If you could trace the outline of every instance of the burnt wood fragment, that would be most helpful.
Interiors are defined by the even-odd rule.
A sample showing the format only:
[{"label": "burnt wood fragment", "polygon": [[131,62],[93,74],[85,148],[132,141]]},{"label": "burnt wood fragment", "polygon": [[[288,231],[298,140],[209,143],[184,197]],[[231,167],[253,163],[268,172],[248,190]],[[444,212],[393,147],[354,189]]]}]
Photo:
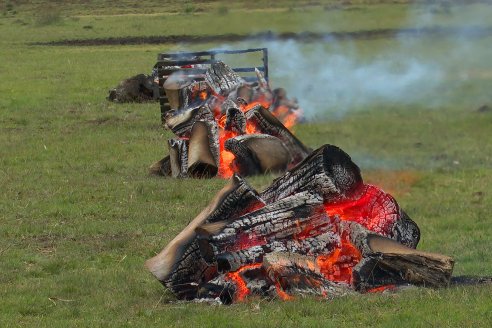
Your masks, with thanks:
[{"label": "burnt wood fragment", "polygon": [[235,103],[230,100],[226,100],[223,105],[228,104],[221,108],[225,108],[226,118],[224,129],[228,131],[231,131],[239,135],[246,134],[246,120],[245,116],[243,112]]}]

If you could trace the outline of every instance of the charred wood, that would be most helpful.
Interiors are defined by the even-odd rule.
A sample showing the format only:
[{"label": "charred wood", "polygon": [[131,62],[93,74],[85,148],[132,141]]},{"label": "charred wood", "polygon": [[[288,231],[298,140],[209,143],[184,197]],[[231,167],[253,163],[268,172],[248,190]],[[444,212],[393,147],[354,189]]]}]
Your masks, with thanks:
[{"label": "charred wood", "polygon": [[265,255],[263,265],[269,278],[274,282],[278,283],[283,290],[289,294],[299,294],[304,295],[308,294],[326,297],[334,297],[354,293],[350,285],[343,283],[332,282],[323,277],[317,264],[316,257],[282,252],[276,252]]},{"label": "charred wood", "polygon": [[146,262],[146,266],[155,277],[174,292],[179,297],[191,297],[192,292],[196,294],[197,290],[196,285],[197,281],[202,281],[202,277],[209,274],[215,266],[210,266],[203,261],[198,251],[198,245],[196,241],[195,229],[199,226],[206,222],[214,222],[229,218],[233,218],[252,208],[256,208],[262,204],[256,192],[242,179],[236,174],[225,187],[219,192],[208,206],[181,232],[158,254]]},{"label": "charred wood", "polygon": [[225,143],[225,149],[235,154],[234,165],[242,176],[249,176],[259,174],[274,172],[274,173],[285,172],[292,159],[288,150],[284,144],[277,138],[269,135],[261,134],[255,134],[251,135],[244,135],[228,139]]},{"label": "charred wood", "polygon": [[170,162],[172,177],[177,178],[187,177],[188,169],[188,140],[180,139],[169,139],[168,141]]},{"label": "charred wood", "polygon": [[306,238],[316,236],[326,232],[332,227],[322,205],[322,199],[317,195],[306,192],[289,197],[268,205],[235,219],[225,221],[214,224],[206,224],[196,229],[201,241],[202,254],[217,255],[226,252],[233,252],[259,245],[265,245],[275,240],[294,239],[301,234]]},{"label": "charred wood", "polygon": [[207,103],[196,106],[189,107],[179,110],[172,110],[167,113],[165,117],[165,127],[170,129],[177,136],[183,138],[189,138],[193,125],[198,121],[204,121],[213,122],[215,121],[214,116]]},{"label": "charred wood", "polygon": [[228,94],[233,90],[246,82],[227,65],[220,61],[219,62],[213,63],[210,68],[206,71],[205,75],[205,79],[214,92],[217,94],[224,96]]},{"label": "charred wood", "polygon": [[172,173],[171,168],[170,160],[170,156],[169,155],[158,161],[149,167],[149,172],[150,174],[164,176],[171,176]]},{"label": "charred wood", "polygon": [[309,156],[296,166],[288,171],[282,176],[274,180],[272,184],[261,193],[262,199],[268,203],[276,201],[299,192],[308,191],[320,193],[326,203],[348,199],[356,194],[360,189],[363,183],[359,167],[351,160],[350,156],[338,147],[330,145],[324,145],[311,153]]},{"label": "charred wood", "polygon": [[356,288],[362,291],[378,286],[385,285],[389,283],[408,283],[419,286],[436,287],[446,287],[449,285],[454,264],[454,260],[450,257],[439,254],[420,251],[407,247],[393,240],[373,233],[367,230],[359,224],[352,222],[344,222],[344,230],[349,232],[351,243],[357,247],[362,254],[363,259],[354,269],[354,277]]},{"label": "charred wood", "polygon": [[218,173],[219,157],[219,147],[217,125],[214,121],[197,121],[193,126],[190,135],[188,150],[188,175],[197,178],[208,178],[213,177]]},{"label": "charred wood", "polygon": [[274,115],[260,105],[258,105],[246,112],[246,118],[255,124],[259,128],[262,133],[274,136],[280,139],[288,148],[292,155],[294,163],[298,163],[307,157],[311,153],[311,149],[307,147],[288,130]]},{"label": "charred wood", "polygon": [[335,247],[340,247],[340,237],[331,231],[315,237],[298,240],[291,239],[275,240],[265,245],[256,246],[235,252],[227,252],[217,255],[216,259],[218,271],[222,273],[237,270],[242,266],[257,263],[261,263],[265,254],[276,252],[286,252],[304,255],[327,254],[331,253]]}]

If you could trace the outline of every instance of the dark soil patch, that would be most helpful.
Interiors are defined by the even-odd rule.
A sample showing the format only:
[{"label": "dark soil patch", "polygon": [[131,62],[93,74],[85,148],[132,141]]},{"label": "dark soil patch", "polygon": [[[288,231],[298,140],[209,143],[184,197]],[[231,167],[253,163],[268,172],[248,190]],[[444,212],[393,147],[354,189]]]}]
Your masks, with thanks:
[{"label": "dark soil patch", "polygon": [[450,27],[430,27],[426,28],[388,29],[367,30],[347,32],[330,32],[326,33],[316,32],[303,32],[297,33],[293,32],[277,33],[270,31],[261,32],[254,34],[232,34],[210,35],[175,35],[130,37],[122,37],[90,39],[77,39],[43,42],[29,43],[33,45],[68,46],[85,46],[118,45],[155,44],[178,43],[191,43],[195,44],[199,43],[222,42],[257,41],[271,41],[294,40],[300,42],[328,42],[342,40],[373,39],[404,37],[443,37],[457,35],[470,38],[484,37],[492,35],[492,27],[470,27],[466,28]]}]

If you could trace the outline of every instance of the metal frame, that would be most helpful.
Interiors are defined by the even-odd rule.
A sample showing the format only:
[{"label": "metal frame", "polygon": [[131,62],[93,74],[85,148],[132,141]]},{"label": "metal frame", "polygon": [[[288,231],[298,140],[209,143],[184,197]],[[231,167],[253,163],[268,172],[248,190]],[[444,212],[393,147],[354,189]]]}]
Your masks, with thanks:
[{"label": "metal frame", "polygon": [[[251,48],[253,49],[229,50],[217,50],[190,52],[166,53],[159,53],[157,57],[157,61],[153,69],[157,71],[159,82],[159,93],[155,96],[159,98],[161,111],[161,118],[163,119],[164,115],[170,108],[163,86],[168,76],[177,71],[181,71],[188,75],[197,81],[202,81],[206,69],[188,68],[176,68],[170,69],[168,68],[174,66],[197,65],[210,65],[217,62],[216,55],[234,55],[258,52],[262,52],[262,65],[255,67],[231,67],[236,73],[251,73],[255,71],[255,68],[262,72],[268,82],[268,48]],[[241,76],[248,82],[258,81],[255,76]],[[193,60],[192,57],[200,57],[200,59]]]}]

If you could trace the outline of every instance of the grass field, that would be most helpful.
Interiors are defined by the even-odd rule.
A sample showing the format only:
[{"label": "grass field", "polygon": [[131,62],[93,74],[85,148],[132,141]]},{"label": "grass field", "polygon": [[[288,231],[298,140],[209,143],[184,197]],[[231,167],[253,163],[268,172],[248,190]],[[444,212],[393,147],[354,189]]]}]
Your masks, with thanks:
[{"label": "grass field", "polygon": [[[106,91],[124,77],[151,70],[157,52],[180,49],[179,45],[68,47],[31,46],[30,42],[80,38],[182,34],[250,33],[260,31],[342,31],[406,27],[410,5],[383,2],[371,6],[355,0],[354,5],[333,10],[333,0],[319,3],[286,1],[241,2],[230,4],[207,2],[168,2],[163,9],[159,2],[143,1],[137,8],[124,0],[113,9],[110,1],[97,0],[50,8],[41,2],[8,2],[0,6],[0,177],[0,327],[27,326],[133,326],[194,327],[407,326],[490,326],[492,322],[492,286],[460,287],[444,290],[414,289],[392,295],[364,295],[333,300],[299,299],[289,302],[254,299],[231,307],[179,303],[144,269],[143,262],[157,252],[208,203],[212,195],[227,182],[220,180],[173,180],[147,176],[147,167],[166,153],[165,141],[171,135],[159,127],[158,104],[112,104],[105,101]],[[492,37],[472,39],[467,43],[477,51],[448,67],[446,78],[437,90],[453,94],[437,105],[389,103],[358,108],[334,120],[310,122],[296,126],[296,135],[312,148],[329,142],[344,148],[362,168],[364,179],[390,192],[422,229],[421,249],[451,255],[456,259],[455,274],[492,275],[492,187],[492,110],[476,111],[482,105],[492,106]],[[488,27],[487,17],[492,17],[492,6],[485,4],[455,6],[449,15],[437,15],[432,24],[457,27],[470,21]],[[424,38],[416,44],[415,52],[443,61],[452,48],[453,41]],[[362,40],[351,43],[363,62],[375,58],[381,50],[395,46],[395,40]],[[274,176],[250,178],[256,188],[267,186]],[[218,45],[189,46],[191,49],[210,48]],[[275,81],[275,58],[272,58],[272,74]],[[465,71],[467,79],[456,82]]]}]

